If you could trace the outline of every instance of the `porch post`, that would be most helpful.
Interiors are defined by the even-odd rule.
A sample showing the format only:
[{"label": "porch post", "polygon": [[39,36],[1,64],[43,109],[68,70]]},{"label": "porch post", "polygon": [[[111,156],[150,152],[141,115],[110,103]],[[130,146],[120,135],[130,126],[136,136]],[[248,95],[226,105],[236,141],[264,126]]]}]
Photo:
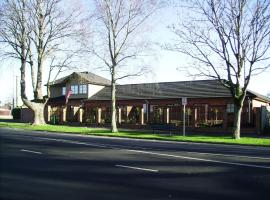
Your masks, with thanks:
[{"label": "porch post", "polygon": [[47,107],[47,121],[50,122],[51,120],[51,107],[49,104]]},{"label": "porch post", "polygon": [[118,122],[120,125],[122,120],[121,117],[121,108],[118,108]]},{"label": "porch post", "polygon": [[101,122],[101,112],[102,112],[101,108],[97,108],[97,121],[96,121],[99,125]]},{"label": "porch post", "polygon": [[197,108],[194,108],[193,113],[194,111],[193,116],[193,127],[196,127],[197,125]]},{"label": "porch post", "polygon": [[169,122],[170,124],[169,113],[169,108],[165,108],[164,111],[165,111],[164,114],[165,119],[164,122],[168,124]]},{"label": "porch post", "polygon": [[76,106],[73,106],[72,111],[72,119],[71,120],[72,122],[76,122],[77,115],[76,117],[77,110],[78,111]]},{"label": "porch post", "polygon": [[78,110],[78,118],[79,118],[78,120],[81,124],[83,121],[83,110],[84,109],[80,108]]},{"label": "porch post", "polygon": [[62,109],[62,122],[66,122],[66,109],[68,108],[65,107],[63,108]]},{"label": "porch post", "polygon": [[132,108],[132,106],[126,106],[126,120],[125,118],[127,124],[129,121],[128,122],[129,118],[129,115]]},{"label": "porch post", "polygon": [[141,108],[140,109],[140,125],[143,125],[144,123],[144,111],[143,107]]}]

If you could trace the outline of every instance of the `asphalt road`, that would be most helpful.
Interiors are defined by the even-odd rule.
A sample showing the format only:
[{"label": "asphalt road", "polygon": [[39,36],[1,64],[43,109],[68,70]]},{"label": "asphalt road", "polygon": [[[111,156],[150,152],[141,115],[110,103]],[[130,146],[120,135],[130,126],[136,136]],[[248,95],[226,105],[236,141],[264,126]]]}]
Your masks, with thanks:
[{"label": "asphalt road", "polygon": [[181,199],[190,200],[197,199],[248,199],[257,200],[270,199],[270,148],[188,143],[164,142],[94,137],[65,134],[57,134],[42,132],[34,132],[0,128],[0,172],[1,184],[0,199],[47,200],[61,199],[66,200],[73,199],[78,200],[113,199],[120,200]]}]

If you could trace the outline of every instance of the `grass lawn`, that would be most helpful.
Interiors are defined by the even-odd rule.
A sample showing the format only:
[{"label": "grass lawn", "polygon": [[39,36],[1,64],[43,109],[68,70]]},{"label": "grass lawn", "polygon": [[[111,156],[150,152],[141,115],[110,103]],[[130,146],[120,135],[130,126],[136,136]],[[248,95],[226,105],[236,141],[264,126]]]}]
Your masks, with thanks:
[{"label": "grass lawn", "polygon": [[170,136],[163,134],[155,134],[139,132],[131,131],[122,131],[118,133],[111,133],[110,130],[103,128],[97,128],[77,127],[61,125],[32,125],[25,123],[1,122],[0,123],[0,127],[18,128],[20,129],[40,131],[57,132],[71,133],[89,135],[117,137],[135,138],[140,139],[150,139],[170,141],[174,141],[197,142],[211,143],[234,144],[248,145],[265,146],[270,146],[270,138],[256,137],[243,137],[239,140],[231,139],[233,138],[229,136],[215,135],[186,135],[188,136],[174,135]]}]

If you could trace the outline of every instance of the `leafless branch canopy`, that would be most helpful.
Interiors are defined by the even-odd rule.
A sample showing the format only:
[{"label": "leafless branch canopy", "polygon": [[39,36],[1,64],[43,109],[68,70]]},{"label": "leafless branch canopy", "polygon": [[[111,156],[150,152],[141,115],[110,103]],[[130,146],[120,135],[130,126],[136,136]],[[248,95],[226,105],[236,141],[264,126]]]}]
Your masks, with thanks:
[{"label": "leafless branch canopy", "polygon": [[21,1],[11,1],[1,2],[0,11],[0,41],[1,45],[3,45],[8,44],[10,48],[11,47],[9,51],[8,51],[3,54],[7,57],[17,58],[20,59],[28,55],[28,50],[24,56],[21,47],[28,45],[29,47],[29,43],[28,36],[29,36],[31,31],[26,27],[28,26],[23,26],[24,24],[26,25],[26,17],[28,12],[26,8],[26,2],[23,0]]},{"label": "leafless branch canopy", "polygon": [[236,86],[241,86],[241,93],[245,93],[251,77],[262,72],[266,69],[270,67],[269,63],[270,55],[270,0],[256,0],[252,1],[242,0],[192,0],[187,3],[192,14],[187,21],[171,27],[172,31],[177,35],[177,41],[173,44],[167,45],[167,49],[180,52],[190,57],[195,61],[192,68],[197,70],[196,75],[206,76],[219,79],[225,86],[229,88],[234,96],[237,96]]},{"label": "leafless branch canopy", "polygon": [[138,72],[132,73],[126,73],[121,75],[117,69],[123,67],[129,61],[137,59],[142,56],[142,52],[146,49],[147,42],[138,41],[138,35],[142,35],[140,31],[144,30],[140,28],[148,18],[155,12],[158,7],[158,1],[144,0],[95,0],[96,4],[97,18],[98,36],[93,43],[93,47],[90,51],[103,62],[111,74],[120,75],[116,77],[117,80],[130,76],[136,76],[141,74],[143,68],[138,69]]},{"label": "leafless branch canopy", "polygon": [[[71,62],[67,62],[67,55],[69,60],[79,54],[79,50],[80,48],[75,41],[82,33],[80,23],[79,10],[74,10],[68,14],[64,12],[62,5],[63,1],[59,0],[6,0],[1,3],[0,26],[0,42],[6,44],[7,48],[5,49],[4,56],[26,61],[30,67],[32,87],[34,92],[34,99],[43,99],[42,90],[44,69],[48,69],[50,78],[52,72],[55,71],[55,74],[71,67],[66,65],[73,63]],[[52,66],[47,63],[55,63],[56,61],[63,64],[54,65],[53,69]],[[55,69],[59,66],[59,70]]]}]

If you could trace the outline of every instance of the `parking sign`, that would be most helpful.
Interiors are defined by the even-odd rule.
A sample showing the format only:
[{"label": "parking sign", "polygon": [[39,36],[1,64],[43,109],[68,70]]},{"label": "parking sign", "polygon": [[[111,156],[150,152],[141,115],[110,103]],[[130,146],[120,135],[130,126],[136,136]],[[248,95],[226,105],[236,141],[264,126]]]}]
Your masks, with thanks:
[{"label": "parking sign", "polygon": [[182,105],[187,105],[187,97],[182,97]]}]

